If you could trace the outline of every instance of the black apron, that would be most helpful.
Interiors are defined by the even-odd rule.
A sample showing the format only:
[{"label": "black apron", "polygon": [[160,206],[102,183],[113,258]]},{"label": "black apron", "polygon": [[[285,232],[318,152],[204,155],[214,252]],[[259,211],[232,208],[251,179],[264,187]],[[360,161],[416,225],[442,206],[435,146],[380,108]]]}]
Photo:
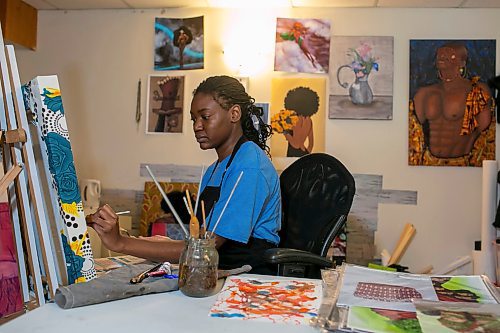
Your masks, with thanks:
[{"label": "black apron", "polygon": [[[251,237],[246,244],[227,239],[222,246],[218,249],[219,257],[219,269],[231,269],[240,267],[246,263],[252,266],[250,273],[276,275],[276,266],[267,264],[262,259],[264,252],[269,249],[277,246],[265,240]],[[247,140],[243,135],[238,141],[234,148],[223,173],[219,186],[206,186],[200,195],[200,202],[203,200],[206,209],[209,213],[206,218],[207,230],[211,224],[213,216],[213,208],[219,199],[220,195],[221,186],[227,171],[240,147]],[[218,160],[207,182],[209,182],[216,170],[219,161]],[[200,215],[199,221],[203,221]],[[198,212],[202,211],[198,208]]]}]

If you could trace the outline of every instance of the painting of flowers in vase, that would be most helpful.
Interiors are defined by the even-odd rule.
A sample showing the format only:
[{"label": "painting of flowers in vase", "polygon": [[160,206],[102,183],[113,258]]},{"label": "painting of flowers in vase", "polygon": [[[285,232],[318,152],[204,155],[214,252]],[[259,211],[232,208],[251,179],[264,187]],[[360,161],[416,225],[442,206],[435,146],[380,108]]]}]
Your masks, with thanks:
[{"label": "painting of flowers in vase", "polygon": [[392,120],[393,72],[393,37],[380,37],[338,36],[331,39],[332,49],[330,62],[332,70],[330,72],[329,119],[371,119]]}]

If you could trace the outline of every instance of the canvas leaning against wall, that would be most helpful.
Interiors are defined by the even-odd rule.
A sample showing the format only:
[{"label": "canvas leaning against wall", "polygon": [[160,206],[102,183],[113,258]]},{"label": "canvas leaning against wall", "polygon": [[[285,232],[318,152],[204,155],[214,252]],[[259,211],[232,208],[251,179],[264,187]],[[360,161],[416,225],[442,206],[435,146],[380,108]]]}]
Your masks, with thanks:
[{"label": "canvas leaning against wall", "polygon": [[410,90],[409,113],[409,165],[440,166],[482,166],[482,160],[495,160],[495,118],[492,94],[486,83],[491,78],[495,76],[496,40],[410,40]]},{"label": "canvas leaning against wall", "polygon": [[203,16],[198,17],[178,19],[176,18],[155,18],[155,35],[154,64],[154,69],[159,70],[200,69],[204,68],[204,39]]},{"label": "canvas leaning against wall", "polygon": [[304,19],[278,18],[276,29],[275,62],[274,71],[317,73],[328,73],[329,68],[330,36],[330,21],[321,19]]},{"label": "canvas leaning against wall", "polygon": [[184,101],[184,76],[172,76],[150,75],[148,82],[147,116],[146,125],[146,133],[151,134],[176,133],[182,133]]},{"label": "canvas leaning against wall", "polygon": [[273,78],[271,85],[271,124],[274,134],[271,138],[271,155],[274,157],[298,157],[306,155],[313,152],[323,152],[325,149],[325,125],[324,121],[325,113],[326,79],[320,78]]},{"label": "canvas leaning against wall", "polygon": [[330,79],[329,114],[329,119],[366,119],[389,120],[393,119],[393,78],[394,56],[393,51],[394,37],[379,37],[339,36],[332,38],[331,69],[329,75]]},{"label": "canvas leaning against wall", "polygon": [[67,275],[69,284],[85,282],[89,281],[96,277],[93,254],[91,248],[75,166],[61,93],[57,76],[39,76],[32,80],[24,86],[25,102],[36,116],[37,131],[40,138],[40,142],[44,167],[50,174],[48,181],[51,187],[51,204],[58,209],[60,216],[50,223],[56,223],[59,230],[65,258]]}]

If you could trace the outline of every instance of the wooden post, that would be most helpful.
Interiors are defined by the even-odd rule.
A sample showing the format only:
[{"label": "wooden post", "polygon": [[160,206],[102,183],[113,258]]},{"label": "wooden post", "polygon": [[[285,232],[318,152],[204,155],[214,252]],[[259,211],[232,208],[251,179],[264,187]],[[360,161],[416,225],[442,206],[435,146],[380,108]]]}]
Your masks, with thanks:
[{"label": "wooden post", "polygon": [[0,194],[1,194],[6,191],[8,187],[14,180],[19,174],[22,170],[22,168],[20,165],[16,165],[10,169],[1,179],[0,177]]},{"label": "wooden post", "polygon": [[[39,305],[45,304],[45,298],[43,292],[43,286],[41,276],[40,264],[38,260],[38,254],[36,248],[36,244],[34,226],[34,222],[31,215],[26,174],[23,169],[15,179],[15,200],[13,189],[9,190],[10,209],[16,208],[19,210],[11,212],[15,223],[19,222],[23,224],[23,230],[27,254],[27,258],[28,264],[33,280],[34,289],[36,298]],[[2,122],[1,126],[5,126],[7,130],[17,130],[18,128],[15,117],[15,111],[12,99],[13,94],[10,81],[3,39],[0,38],[0,70],[3,92],[0,96],[2,99],[0,105],[1,120]],[[9,145],[9,149],[3,149],[4,153],[4,170],[8,170],[14,165],[23,163],[22,154],[22,143],[18,142]],[[16,247],[20,241],[20,235],[16,235]],[[21,252],[17,254],[19,259],[23,253],[21,245]],[[19,267],[22,273],[25,267]],[[15,232],[20,227],[15,226]],[[17,221],[17,214],[21,218]]]},{"label": "wooden post", "polygon": [[54,299],[55,293],[58,286],[58,279],[56,271],[56,263],[52,249],[54,245],[51,241],[51,237],[48,228],[48,220],[43,203],[43,195],[36,166],[31,136],[26,114],[16,60],[13,45],[6,46],[8,64],[10,75],[10,82],[13,89],[13,99],[16,112],[15,117],[18,124],[28,130],[25,131],[28,144],[22,145],[22,152],[23,160],[27,162],[25,166],[28,178],[28,184],[32,207],[32,211],[35,217],[36,226],[41,250],[41,255],[45,270],[45,275],[48,283],[50,298]]}]

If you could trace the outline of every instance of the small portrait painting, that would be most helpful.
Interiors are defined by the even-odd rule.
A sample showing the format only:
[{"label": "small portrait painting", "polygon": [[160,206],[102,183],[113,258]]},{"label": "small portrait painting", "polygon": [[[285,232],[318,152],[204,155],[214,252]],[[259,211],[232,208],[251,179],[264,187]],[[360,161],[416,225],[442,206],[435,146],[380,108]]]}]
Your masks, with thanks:
[{"label": "small portrait painting", "polygon": [[154,62],[154,70],[160,71],[163,70],[177,70],[200,69],[204,68],[204,41],[203,16],[200,17],[179,19],[175,18],[155,18],[155,39]]},{"label": "small portrait painting", "polygon": [[328,73],[329,68],[330,48],[330,21],[321,19],[304,19],[278,18],[276,29],[275,58],[275,71],[315,73]]},{"label": "small portrait painting", "polygon": [[255,103],[255,106],[260,107],[261,107],[263,111],[263,115],[261,117],[262,121],[266,124],[269,124],[269,103]]},{"label": "small portrait painting", "polygon": [[409,117],[409,165],[438,166],[466,166],[481,167],[483,160],[495,160],[495,119],[493,94],[486,82],[495,76],[496,40],[410,40],[410,84]]},{"label": "small portrait painting", "polygon": [[[260,117],[261,119],[264,124],[269,124],[269,103],[255,103],[255,106],[261,108],[262,110],[262,114]],[[259,121],[255,118],[257,116],[252,115],[254,125],[259,132],[260,133],[259,125]]]},{"label": "small portrait painting", "polygon": [[149,134],[178,133],[182,133],[184,98],[184,76],[168,76],[150,75],[148,82],[148,90],[146,132]]},{"label": "small portrait painting", "polygon": [[368,37],[348,36],[337,36],[332,38],[332,45],[331,66],[333,70],[329,74],[330,78],[329,119],[359,119],[382,120],[391,120],[393,111],[393,37],[373,36]]}]

